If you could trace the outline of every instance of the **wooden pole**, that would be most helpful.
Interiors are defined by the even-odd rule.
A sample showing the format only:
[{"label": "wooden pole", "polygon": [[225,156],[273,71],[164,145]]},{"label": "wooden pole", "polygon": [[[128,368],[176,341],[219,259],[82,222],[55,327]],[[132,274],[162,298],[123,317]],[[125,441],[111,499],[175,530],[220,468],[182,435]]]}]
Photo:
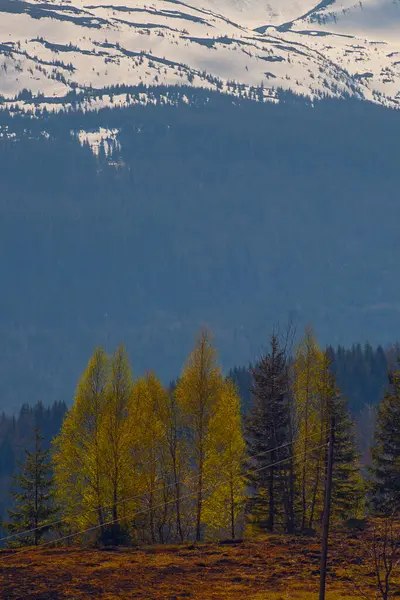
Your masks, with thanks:
[{"label": "wooden pole", "polygon": [[323,520],[323,529],[321,553],[320,574],[320,583],[319,600],[325,600],[326,569],[327,565],[328,541],[330,517],[332,480],[334,445],[334,438],[335,420],[333,416],[331,419],[329,442],[328,461],[325,488],[325,494]]}]

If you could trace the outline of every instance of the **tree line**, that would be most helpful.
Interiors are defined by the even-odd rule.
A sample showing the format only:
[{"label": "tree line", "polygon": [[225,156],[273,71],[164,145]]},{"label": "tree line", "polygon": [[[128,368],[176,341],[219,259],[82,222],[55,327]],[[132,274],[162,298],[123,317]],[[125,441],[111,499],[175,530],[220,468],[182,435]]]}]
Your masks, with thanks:
[{"label": "tree line", "polygon": [[395,368],[389,375],[388,388],[379,406],[372,454],[373,465],[367,478],[361,472],[353,422],[344,396],[339,389],[332,371],[329,349],[321,349],[312,328],[308,327],[293,353],[290,340],[274,332],[270,338],[270,348],[252,369],[251,408],[247,415],[242,415],[239,391],[230,377],[224,377],[209,330],[202,329],[177,381],[166,389],[153,371],[135,380],[125,347],[121,344],[110,357],[102,348],[96,348],[77,385],[74,401],[50,450],[42,450],[40,430],[35,431],[35,449],[26,453],[26,460],[16,478],[15,504],[7,528],[11,535],[27,530],[34,530],[9,539],[10,544],[40,543],[44,540],[57,540],[61,543],[96,541],[103,543],[159,543],[252,536],[264,531],[311,533],[319,529],[322,517],[329,431],[333,420],[335,427],[334,463],[332,495],[332,517],[335,524],[362,517],[369,511],[379,514],[399,509],[400,411],[400,370]]}]

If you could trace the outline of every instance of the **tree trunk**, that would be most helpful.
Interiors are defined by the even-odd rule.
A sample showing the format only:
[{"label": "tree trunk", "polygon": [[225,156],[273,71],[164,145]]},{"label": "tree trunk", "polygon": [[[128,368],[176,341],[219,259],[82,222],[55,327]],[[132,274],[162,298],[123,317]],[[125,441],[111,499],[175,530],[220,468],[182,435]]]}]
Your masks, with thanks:
[{"label": "tree trunk", "polygon": [[116,524],[118,517],[118,511],[117,507],[118,501],[117,486],[115,482],[113,493],[113,500],[112,515],[112,519]]},{"label": "tree trunk", "polygon": [[230,497],[231,495],[230,501],[231,507],[230,505],[231,511],[230,509],[231,515],[231,534],[232,540],[235,540],[235,512],[234,499],[233,480],[232,475],[231,473],[230,490]]},{"label": "tree trunk", "polygon": [[309,384],[307,380],[307,386],[306,393],[307,395],[306,399],[305,422],[304,445],[303,459],[302,480],[302,520],[301,529],[304,530],[305,529],[306,521],[307,500],[306,495],[306,479],[308,440],[308,419],[309,397]]},{"label": "tree trunk", "polygon": [[201,456],[199,470],[198,484],[197,497],[197,504],[196,527],[196,534],[195,538],[197,542],[201,540],[201,522],[202,500],[202,489],[203,483],[202,479],[203,461]]},{"label": "tree trunk", "polygon": [[295,528],[294,513],[294,468],[293,459],[291,458],[289,466],[289,497],[288,510],[287,531],[289,534],[294,533]]},{"label": "tree trunk", "polygon": [[[287,533],[293,533],[295,528],[294,513],[294,463],[293,459],[294,449],[293,441],[294,441],[292,421],[292,414],[290,414],[289,419],[289,438],[292,443],[289,447],[289,451],[291,454],[292,458],[290,458],[289,463],[288,470],[289,470],[287,483],[288,487],[287,494],[287,502],[286,529]],[[291,404],[289,404],[289,411],[293,410],[292,409]]]},{"label": "tree trunk", "polygon": [[154,498],[153,487],[151,483],[150,500],[150,512],[149,510],[150,516],[150,526],[151,540],[153,544],[156,542],[155,530],[154,521],[154,508],[153,510],[154,502]]},{"label": "tree trunk", "polygon": [[[275,505],[274,488],[274,468],[272,465],[269,470],[269,481],[268,485],[269,493],[269,509],[268,530],[273,533],[274,527]],[[274,462],[272,454],[272,463]]]},{"label": "tree trunk", "polygon": [[174,448],[172,451],[173,471],[174,475],[175,495],[176,520],[176,528],[178,537],[183,544],[184,538],[182,529],[181,518],[181,491],[176,462],[176,451]]},{"label": "tree trunk", "polygon": [[318,455],[317,472],[315,480],[312,500],[310,510],[310,514],[308,526],[311,530],[314,522],[314,517],[317,494],[320,480],[320,458]]},{"label": "tree trunk", "polygon": [[181,513],[181,506],[180,489],[180,485],[179,481],[176,481],[175,486],[176,484],[176,509],[177,529],[177,533],[181,542],[182,544],[184,540],[183,530],[182,532]]},{"label": "tree trunk", "polygon": [[38,479],[39,478],[38,471],[38,463],[37,465],[39,448],[38,447],[38,439],[36,433],[35,463],[35,489],[34,512],[34,545],[37,546],[39,541],[38,520],[38,491],[39,493],[38,486],[39,486]]}]

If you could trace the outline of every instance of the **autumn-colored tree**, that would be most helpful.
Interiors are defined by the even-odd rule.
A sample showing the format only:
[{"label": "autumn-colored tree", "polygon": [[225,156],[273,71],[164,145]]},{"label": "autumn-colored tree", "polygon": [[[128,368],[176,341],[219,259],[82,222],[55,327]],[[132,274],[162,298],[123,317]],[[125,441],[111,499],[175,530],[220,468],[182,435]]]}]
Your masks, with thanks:
[{"label": "autumn-colored tree", "polygon": [[102,533],[104,533],[104,507],[106,503],[106,491],[108,483],[108,474],[105,467],[104,455],[105,447],[104,425],[106,413],[109,376],[109,359],[102,348],[96,348],[77,386],[74,402],[63,423],[61,431],[54,443],[54,474],[56,486],[56,497],[63,510],[66,521],[75,529],[79,529],[99,524]]},{"label": "autumn-colored tree", "polygon": [[116,350],[111,360],[102,428],[102,439],[104,466],[107,474],[105,486],[105,500],[113,522],[110,529],[111,541],[116,544],[123,537],[120,520],[121,511],[125,509],[123,502],[129,495],[129,478],[133,476],[130,470],[130,453],[128,421],[128,406],[132,393],[133,383],[131,367],[125,347],[121,344]]},{"label": "autumn-colored tree", "polygon": [[327,424],[329,420],[329,413],[327,409],[327,401],[333,392],[330,388],[329,379],[324,371],[324,354],[316,341],[312,327],[308,326],[302,339],[296,349],[293,388],[296,417],[296,440],[294,446],[296,469],[297,490],[299,498],[299,521],[301,529],[313,527],[316,515],[321,513],[323,501],[323,476],[325,468],[326,458],[325,450],[322,446],[326,439]]},{"label": "autumn-colored tree", "polygon": [[310,459],[314,460],[315,470],[315,478],[312,487],[309,516],[309,526],[311,529],[317,517],[322,519],[325,480],[328,458],[328,446],[331,418],[338,393],[334,377],[330,370],[330,358],[327,352],[324,352],[318,349],[316,357],[316,395],[314,408],[316,411],[316,424],[319,434],[315,436],[312,441],[314,446],[318,447],[310,453]]},{"label": "autumn-colored tree", "polygon": [[205,480],[210,484],[208,493],[204,496],[204,508],[203,519],[211,535],[227,532],[234,540],[237,534],[238,519],[242,514],[246,498],[246,481],[243,471],[243,465],[245,457],[245,441],[243,436],[239,394],[234,384],[230,380],[226,380],[219,394],[214,414],[211,420],[208,434],[209,440],[207,447],[204,465]]},{"label": "autumn-colored tree", "polygon": [[332,518],[342,521],[351,517],[360,516],[363,506],[364,486],[358,463],[358,456],[353,422],[348,410],[346,401],[338,388],[331,367],[331,360],[329,350],[324,352],[319,348],[311,328],[307,328],[306,334],[297,349],[294,367],[295,373],[294,392],[297,420],[297,434],[295,448],[295,458],[298,465],[297,472],[297,491],[300,497],[301,528],[311,528],[321,519],[323,511],[323,501],[327,463],[327,446],[332,415],[335,420],[335,434],[332,491]]},{"label": "autumn-colored tree", "polygon": [[175,508],[175,527],[176,537],[179,541],[183,542],[187,534],[188,528],[188,511],[184,509],[191,504],[187,500],[184,486],[188,484],[189,466],[188,456],[187,433],[184,429],[182,411],[177,401],[175,391],[175,387],[170,387],[167,393],[162,395],[159,405],[160,415],[165,427],[165,442],[167,450],[162,456],[165,474],[172,489]]},{"label": "autumn-colored tree", "polygon": [[217,362],[216,352],[212,345],[211,337],[207,329],[203,328],[197,338],[195,346],[184,367],[175,392],[178,403],[183,413],[185,424],[189,433],[191,445],[191,458],[193,462],[196,477],[195,540],[201,540],[203,517],[203,507],[205,492],[210,482],[206,479],[205,466],[206,457],[210,451],[210,428],[223,383],[223,378],[220,367]]},{"label": "autumn-colored tree", "polygon": [[160,408],[165,402],[166,391],[159,380],[152,371],[137,380],[133,389],[132,400],[130,405],[131,411],[129,418],[130,422],[132,470],[137,480],[136,490],[142,495],[139,505],[139,517],[136,521],[143,540],[147,540],[153,543],[157,541],[164,541],[163,535],[166,516],[163,509],[165,505],[165,479],[163,475],[163,456],[166,452],[165,435],[165,425],[161,419]]}]

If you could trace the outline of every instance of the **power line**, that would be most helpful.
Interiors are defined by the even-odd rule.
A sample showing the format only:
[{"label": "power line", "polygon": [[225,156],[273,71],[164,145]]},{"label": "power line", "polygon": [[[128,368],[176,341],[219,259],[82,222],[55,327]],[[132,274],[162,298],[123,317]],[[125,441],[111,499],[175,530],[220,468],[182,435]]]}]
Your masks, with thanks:
[{"label": "power line", "polygon": [[[164,507],[167,505],[175,503],[175,498],[171,501],[161,503],[151,508],[135,512],[131,515],[129,517],[125,516],[106,522],[101,525],[97,525],[62,537],[57,540],[51,540],[35,547],[36,548],[42,548],[46,546],[61,542],[86,533],[89,533],[103,527],[114,524],[120,521],[128,518],[132,519],[139,515],[149,513],[157,508]],[[294,458],[294,454],[284,459],[259,468],[250,470],[254,473],[276,466]],[[220,482],[206,489],[205,492],[206,493],[221,486],[225,481]],[[326,441],[325,443],[310,449],[307,454],[327,446]],[[180,498],[184,499],[197,496],[198,492],[197,490]],[[32,549],[27,547],[17,551],[13,552],[13,556]],[[3,561],[9,557],[6,555],[0,562],[5,562]],[[239,475],[241,477],[248,473]],[[269,453],[272,450],[268,450]]]},{"label": "power line", "polygon": [[[37,527],[28,529],[0,538],[0,542],[7,541],[14,538],[29,534],[47,527],[52,527],[69,521],[66,517],[49,523],[45,523]],[[130,497],[121,499],[118,502],[100,506],[83,513],[85,517],[90,514],[98,512],[100,510],[108,509],[130,501],[145,497],[147,493],[141,493]],[[293,444],[297,440],[293,440],[274,448],[270,448],[255,455],[245,457],[245,462],[259,457],[265,454],[279,450]],[[166,486],[160,486],[154,490],[154,492],[176,486],[178,484],[186,485],[184,481],[179,480],[179,481],[171,483]],[[198,476],[194,475],[187,479],[186,482],[191,481]],[[320,434],[318,432],[308,437],[310,439]],[[144,463],[147,465],[151,463]]]}]

